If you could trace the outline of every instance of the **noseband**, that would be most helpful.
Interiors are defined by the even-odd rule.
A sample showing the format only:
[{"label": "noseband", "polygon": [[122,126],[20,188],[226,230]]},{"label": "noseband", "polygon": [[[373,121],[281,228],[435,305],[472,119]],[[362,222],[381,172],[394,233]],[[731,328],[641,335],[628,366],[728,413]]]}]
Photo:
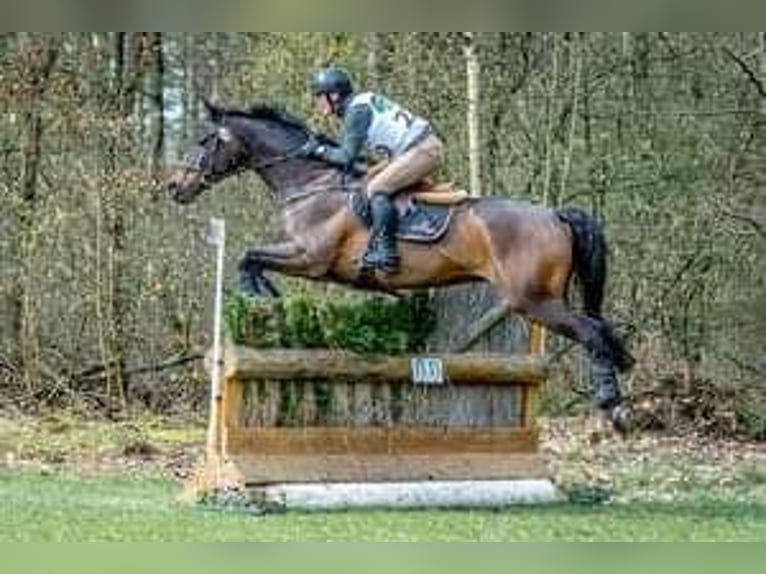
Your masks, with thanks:
[{"label": "noseband", "polygon": [[[201,177],[201,185],[208,187],[216,182],[215,174],[210,171],[212,163],[209,159],[212,151],[202,144],[196,144],[186,156],[183,165],[187,168],[200,173]],[[221,174],[221,178],[225,175],[235,175],[251,168],[257,171],[269,168],[300,156],[305,141],[288,152],[263,159],[255,163],[243,165],[229,173]],[[216,134],[216,138],[215,149],[219,146],[221,142],[226,142],[228,136],[222,136],[220,130]],[[312,134],[305,134],[307,139],[313,138]]]}]

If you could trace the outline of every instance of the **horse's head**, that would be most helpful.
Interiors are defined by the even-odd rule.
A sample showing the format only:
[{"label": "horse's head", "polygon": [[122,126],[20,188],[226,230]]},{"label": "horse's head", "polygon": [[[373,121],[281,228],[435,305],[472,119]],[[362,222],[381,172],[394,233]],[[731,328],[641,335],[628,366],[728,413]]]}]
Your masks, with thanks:
[{"label": "horse's head", "polygon": [[187,153],[183,164],[173,171],[168,181],[168,189],[173,199],[181,203],[190,203],[202,192],[214,184],[233,174],[247,168],[249,164],[249,155],[244,139],[228,125],[226,113],[221,109],[205,101],[205,105],[212,125],[191,147]]},{"label": "horse's head", "polygon": [[283,111],[266,106],[256,106],[247,111],[223,109],[205,102],[208,115],[213,127],[197,140],[186,155],[186,161],[169,177],[168,188],[172,198],[181,203],[188,203],[194,200],[201,192],[229,176],[247,169],[254,169],[274,188],[299,185],[312,177],[318,169],[333,169],[321,162],[305,158],[299,152],[309,138],[319,137],[325,141],[332,141],[315,134],[300,120]]}]

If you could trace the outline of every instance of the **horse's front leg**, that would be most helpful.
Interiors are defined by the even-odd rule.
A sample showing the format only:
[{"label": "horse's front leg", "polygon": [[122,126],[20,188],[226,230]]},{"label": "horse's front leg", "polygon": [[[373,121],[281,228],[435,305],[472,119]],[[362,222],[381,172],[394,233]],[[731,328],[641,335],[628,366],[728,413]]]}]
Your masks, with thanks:
[{"label": "horse's front leg", "polygon": [[306,277],[316,277],[325,272],[324,266],[304,248],[295,242],[288,241],[247,250],[239,264],[240,278],[241,287],[246,294],[257,296],[269,296],[276,297],[280,294],[269,278],[264,275],[264,271],[274,271],[288,275]]}]

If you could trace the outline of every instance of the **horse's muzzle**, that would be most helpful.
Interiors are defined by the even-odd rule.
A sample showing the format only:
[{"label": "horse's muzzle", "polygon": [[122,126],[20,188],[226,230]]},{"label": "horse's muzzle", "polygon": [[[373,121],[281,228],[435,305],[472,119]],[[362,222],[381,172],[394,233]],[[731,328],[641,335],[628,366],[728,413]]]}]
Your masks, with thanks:
[{"label": "horse's muzzle", "polygon": [[175,181],[171,181],[167,183],[167,191],[169,196],[175,201],[182,203],[184,203],[184,196],[181,186]]},{"label": "horse's muzzle", "polygon": [[176,181],[171,180],[167,185],[167,191],[169,195],[176,203],[187,204],[193,201],[197,194],[194,190],[187,186],[183,186]]}]

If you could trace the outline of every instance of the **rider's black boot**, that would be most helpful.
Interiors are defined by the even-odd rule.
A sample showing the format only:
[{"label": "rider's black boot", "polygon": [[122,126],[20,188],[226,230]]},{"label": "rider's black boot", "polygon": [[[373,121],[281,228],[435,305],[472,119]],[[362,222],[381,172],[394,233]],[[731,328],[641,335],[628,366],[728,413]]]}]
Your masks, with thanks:
[{"label": "rider's black boot", "polygon": [[397,224],[397,213],[390,198],[386,194],[376,193],[370,200],[372,223],[369,246],[362,260],[362,271],[381,270],[389,272],[397,269],[399,264],[399,257],[396,250],[396,240],[395,236]]}]

